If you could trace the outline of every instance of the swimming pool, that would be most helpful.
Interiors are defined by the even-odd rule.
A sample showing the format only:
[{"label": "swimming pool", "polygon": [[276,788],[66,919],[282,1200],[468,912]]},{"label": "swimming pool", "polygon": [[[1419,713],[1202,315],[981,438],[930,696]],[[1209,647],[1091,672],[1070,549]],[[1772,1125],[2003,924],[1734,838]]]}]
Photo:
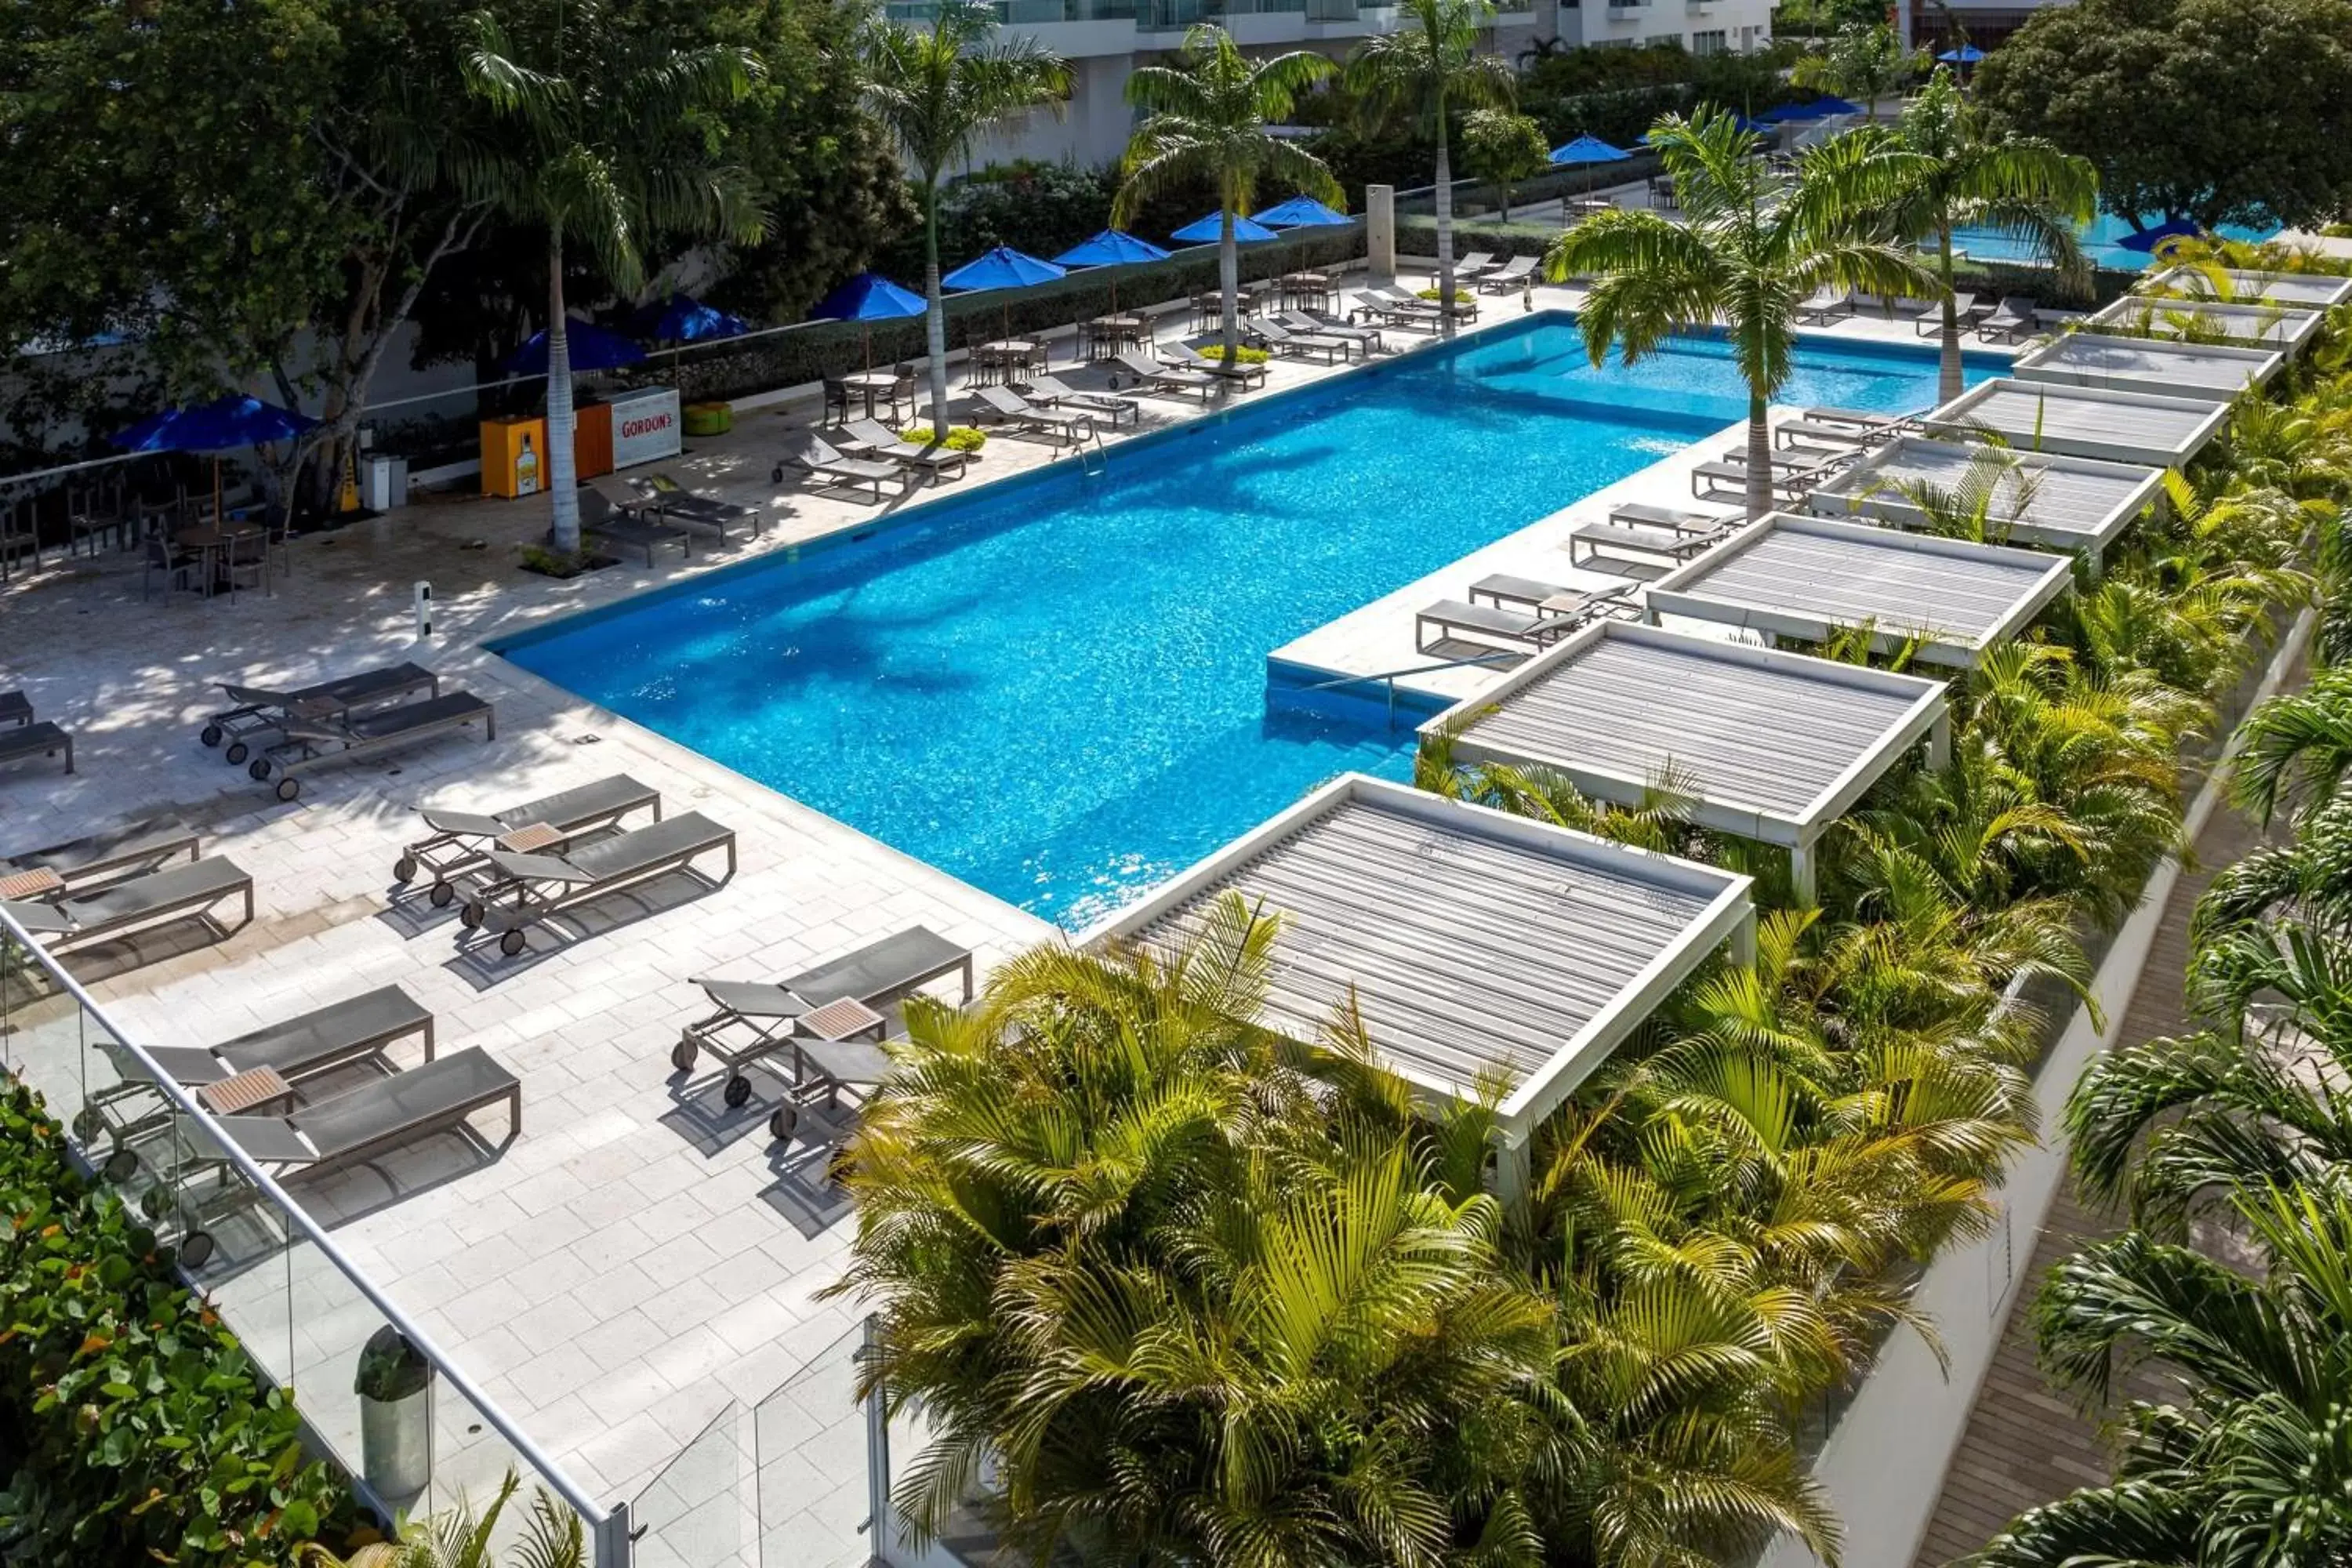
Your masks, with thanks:
[{"label": "swimming pool", "polygon": [[[1265,658],[1276,647],[1745,416],[1746,393],[1719,339],[1682,340],[1636,368],[1591,366],[1571,320],[1551,313],[1296,391],[1245,400],[1227,414],[1111,447],[1098,477],[1070,463],[912,509],[847,542],[729,568],[493,646],[525,668],[994,894],[1075,929],[1349,769],[1406,776],[1412,732],[1268,710]],[[1806,342],[1784,400],[1899,411],[1933,401],[1932,351]],[[1971,380],[2000,363],[1971,359]]]},{"label": "swimming pool", "polygon": [[[2136,231],[2133,225],[2122,216],[2103,211],[2077,232],[2081,242],[2094,266],[2116,270],[2141,270],[2151,265],[2151,256],[2126,248],[2117,242]],[[1965,228],[1954,230],[1954,247],[1981,260],[2030,262],[2038,259],[2038,252],[2029,244],[1998,229]],[[2226,238],[2248,241],[2263,241],[2278,231],[2224,225],[2217,233]],[[2141,227],[2153,226],[2163,220],[2161,215],[2143,219]]]}]

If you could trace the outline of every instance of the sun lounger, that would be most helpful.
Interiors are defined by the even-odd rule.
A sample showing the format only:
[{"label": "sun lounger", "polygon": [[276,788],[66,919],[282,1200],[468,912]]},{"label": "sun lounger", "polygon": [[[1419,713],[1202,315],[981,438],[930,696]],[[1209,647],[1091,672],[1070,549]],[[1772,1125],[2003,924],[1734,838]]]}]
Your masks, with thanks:
[{"label": "sun lounger", "polygon": [[1270,374],[1264,363],[1238,363],[1229,365],[1221,360],[1210,358],[1190,344],[1180,340],[1162,347],[1160,351],[1163,362],[1181,368],[1192,369],[1228,381],[1249,386],[1265,383]]},{"label": "sun lounger", "polygon": [[[1851,447],[1836,449],[1791,444],[1768,454],[1768,462],[1777,472],[1809,472],[1831,463],[1848,459],[1853,455]],[[1726,450],[1721,456],[1721,462],[1744,468],[1748,461],[1748,449],[1743,446]]]},{"label": "sun lounger", "polygon": [[[1694,498],[1702,500],[1745,500],[1748,471],[1745,462],[1719,461],[1700,464],[1691,471]],[[1772,471],[1767,481],[1775,499],[1789,499],[1802,495],[1829,474],[1827,469],[1811,467],[1793,472]]]},{"label": "sun lounger", "polygon": [[1382,347],[1382,334],[1378,327],[1360,327],[1325,321],[1305,311],[1284,311],[1273,318],[1294,333],[1305,333],[1342,340],[1362,346],[1368,358],[1370,352]]},{"label": "sun lounger", "polygon": [[1591,562],[1602,546],[1622,552],[1662,557],[1677,562],[1688,560],[1728,538],[1736,530],[1727,524],[1701,534],[1612,522],[1585,523],[1570,531],[1570,547],[1571,565]]},{"label": "sun lounger", "polygon": [[875,1011],[947,974],[961,973],[964,1001],[973,994],[974,974],[971,952],[923,927],[913,927],[777,984],[696,978],[716,1011],[685,1027],[670,1058],[679,1072],[690,1072],[705,1050],[730,1068],[721,1094],[729,1108],[741,1106],[751,1094],[745,1068],[788,1050],[794,1051],[791,1092],[778,1115],[783,1119],[777,1138],[789,1137],[801,1090],[814,1081],[822,1086],[828,1099],[860,1081],[854,1078],[835,1078],[826,1071],[825,1055],[845,1043],[821,1034],[822,1015],[814,1025],[803,1022],[828,1005],[849,999]]},{"label": "sun lounger", "polygon": [[788,466],[827,482],[826,488],[870,486],[877,505],[882,499],[882,485],[885,480],[898,479],[903,494],[913,487],[912,474],[893,464],[865,458],[848,458],[816,435],[804,435],[787,452],[772,472],[776,482],[782,482]]},{"label": "sun lounger", "polygon": [[1351,322],[1360,317],[1392,325],[1407,325],[1433,331],[1439,324],[1435,304],[1391,287],[1367,289],[1345,300]]},{"label": "sun lounger", "polygon": [[2016,342],[2035,332],[2038,329],[2035,302],[2022,297],[2004,297],[1994,310],[1975,327],[1979,341]]},{"label": "sun lounger", "polygon": [[206,748],[226,744],[226,758],[232,764],[244,763],[255,743],[283,734],[283,721],[289,717],[325,720],[404,700],[422,690],[438,696],[438,675],[414,663],[402,663],[289,691],[222,683],[221,689],[238,706],[209,716],[198,738]]},{"label": "sun lounger", "polygon": [[24,852],[0,860],[0,876],[44,870],[59,880],[58,892],[72,892],[156,869],[184,852],[192,861],[198,858],[198,835],[174,818],[160,818],[45,848]]},{"label": "sun lounger", "polygon": [[1005,385],[984,385],[973,389],[974,395],[1001,420],[1013,422],[1018,428],[1047,435],[1060,443],[1085,441],[1095,434],[1091,417],[1084,414],[1036,407]]},{"label": "sun lounger", "polygon": [[1850,289],[1839,291],[1824,286],[1800,305],[1795,312],[1798,325],[1826,325],[1841,318],[1853,314],[1857,308],[1855,292]]},{"label": "sun lounger", "polygon": [[10,901],[5,907],[33,935],[57,938],[44,945],[55,952],[191,914],[205,915],[226,900],[241,897],[244,907],[240,926],[250,922],[255,915],[253,879],[226,857],[197,860],[48,901]]},{"label": "sun lounger", "polygon": [[1043,373],[1029,373],[1028,380],[1013,384],[1033,403],[1082,413],[1108,422],[1115,429],[1123,422],[1130,424],[1139,423],[1140,406],[1132,399],[1104,394],[1082,393],[1071,388],[1055,376]]},{"label": "sun lounger", "polygon": [[482,724],[485,742],[496,740],[494,705],[466,691],[452,691],[422,701],[329,722],[289,721],[285,726],[285,740],[248,764],[248,775],[260,783],[277,777],[274,792],[278,801],[293,802],[301,791],[300,776],[319,767],[405,749],[478,721]]},{"label": "sun lounger", "polygon": [[1792,420],[1774,427],[1773,436],[1777,444],[1786,450],[1805,449],[1807,443],[1834,443],[1845,447],[1862,447],[1874,445],[1887,438],[1885,431],[1843,425],[1821,424],[1804,420]]},{"label": "sun lounger", "polygon": [[565,855],[521,854],[493,848],[487,855],[499,876],[469,892],[460,918],[467,930],[485,930],[499,936],[500,952],[511,957],[523,951],[530,927],[563,910],[689,864],[703,854],[724,849],[730,879],[737,868],[735,834],[695,811],[597,841]]},{"label": "sun lounger", "polygon": [[1223,384],[1221,379],[1201,371],[1156,365],[1133,350],[1123,350],[1115,355],[1112,363],[1122,372],[1133,379],[1132,384],[1148,391],[1171,392],[1186,391],[1198,392],[1205,404],[1211,393]]},{"label": "sun lounger", "polygon": [[316,1176],[381,1152],[458,1125],[476,1112],[504,1101],[509,1110],[510,1136],[520,1133],[521,1082],[478,1047],[468,1047],[278,1117],[233,1115],[216,1119],[216,1126],[256,1161],[286,1168],[278,1179],[287,1183]]},{"label": "sun lounger", "polygon": [[[1938,336],[1942,331],[1943,312],[1940,301],[1931,300],[1923,302],[1925,308],[1915,321],[1916,335],[1922,337]],[[1975,293],[1968,291],[1955,291],[1952,300],[1955,319],[1959,331],[1967,331],[1978,310]]]},{"label": "sun lounger", "polygon": [[1707,532],[1737,519],[1725,513],[1663,508],[1643,503],[1622,503],[1609,510],[1607,520],[1612,522],[1664,529],[1674,531],[1698,533]]},{"label": "sun lounger", "polygon": [[1540,258],[1526,255],[1511,257],[1499,269],[1475,280],[1477,290],[1483,293],[1506,293],[1525,287],[1533,281]]},{"label": "sun lounger", "polygon": [[1872,412],[1831,405],[1815,405],[1800,410],[1800,419],[1812,423],[1839,425],[1891,435],[1911,427],[1916,422],[1906,416],[1883,415]]},{"label": "sun lounger", "polygon": [[856,456],[895,463],[910,472],[927,474],[936,480],[944,478],[961,478],[967,470],[973,454],[941,444],[910,442],[874,419],[862,418],[847,421],[843,427],[843,448]]},{"label": "sun lounger", "polygon": [[1329,364],[1351,356],[1360,344],[1353,342],[1315,333],[1293,333],[1275,321],[1259,317],[1245,324],[1245,331],[1274,352],[1296,354],[1318,353]]},{"label": "sun lounger", "polygon": [[742,525],[754,539],[764,531],[764,519],[760,508],[695,492],[665,472],[632,476],[628,482],[654,510],[657,520],[666,523],[674,521],[695,526],[709,527],[718,533],[722,544],[728,541],[730,529]]},{"label": "sun lounger", "polygon": [[1493,271],[1497,265],[1493,253],[1486,251],[1475,251],[1457,258],[1454,264],[1456,281],[1468,280],[1481,274]]},{"label": "sun lounger", "polygon": [[1416,652],[1424,654],[1433,651],[1429,633],[1433,629],[1441,634],[1439,640],[1447,640],[1454,631],[1465,631],[1486,637],[1543,649],[1576,630],[1580,622],[1570,616],[1534,616],[1454,600],[1444,600],[1417,612],[1415,626]]},{"label": "sun lounger", "polygon": [[1553,618],[1580,617],[1585,621],[1621,608],[1629,611],[1636,609],[1627,599],[1632,587],[1622,584],[1600,590],[1586,590],[1506,574],[1490,574],[1473,584],[1468,591],[1468,602],[1475,606],[1484,598],[1498,608],[1524,607],[1525,612]]},{"label": "sun lounger", "polygon": [[647,568],[653,566],[656,549],[676,546],[688,560],[691,555],[690,535],[684,530],[647,518],[635,504],[625,506],[593,482],[581,486],[578,492],[583,535],[602,540],[610,545],[642,550]]},{"label": "sun lounger", "polygon": [[[488,863],[489,849],[520,847],[499,841],[521,833],[536,847],[559,849],[583,834],[614,826],[631,812],[649,808],[656,822],[662,818],[659,792],[622,773],[517,805],[485,814],[431,808],[419,811],[432,836],[405,846],[393,870],[394,881],[405,884],[425,871],[432,877],[428,896],[434,907],[444,907],[456,896],[457,878]],[[560,837],[552,841],[529,829],[549,829]]]},{"label": "sun lounger", "polygon": [[40,721],[0,731],[0,765],[62,753],[65,773],[74,773],[73,740],[70,733],[53,722]]}]

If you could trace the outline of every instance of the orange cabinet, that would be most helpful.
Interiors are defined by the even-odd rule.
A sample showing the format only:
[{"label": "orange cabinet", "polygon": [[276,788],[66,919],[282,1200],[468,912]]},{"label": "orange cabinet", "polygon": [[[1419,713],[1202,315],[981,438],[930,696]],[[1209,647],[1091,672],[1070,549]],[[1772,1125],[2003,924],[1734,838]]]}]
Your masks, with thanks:
[{"label": "orange cabinet", "polygon": [[546,428],[543,417],[488,419],[480,425],[483,493],[511,498],[538,493],[547,488]]},{"label": "orange cabinet", "polygon": [[583,480],[614,471],[613,407],[606,403],[589,403],[575,407],[574,455],[578,479]]}]

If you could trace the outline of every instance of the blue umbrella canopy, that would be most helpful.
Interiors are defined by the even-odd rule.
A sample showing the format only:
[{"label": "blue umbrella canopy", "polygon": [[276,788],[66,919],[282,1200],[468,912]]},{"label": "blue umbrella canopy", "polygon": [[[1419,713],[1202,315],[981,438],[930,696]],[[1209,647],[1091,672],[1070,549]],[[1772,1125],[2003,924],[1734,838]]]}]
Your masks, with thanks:
[{"label": "blue umbrella canopy", "polygon": [[872,272],[861,272],[836,289],[811,310],[812,318],[865,321],[909,318],[923,314],[927,307],[923,297]]},{"label": "blue umbrella canopy", "polygon": [[[569,320],[566,324],[568,362],[573,372],[604,370],[642,363],[647,356],[637,344],[619,334],[585,322]],[[531,336],[506,363],[509,373],[519,375],[545,374],[549,367],[548,333],[544,331]]]},{"label": "blue umbrella canopy", "polygon": [[2192,238],[2200,237],[2202,232],[2192,220],[2174,219],[2155,226],[2122,237],[2116,242],[2124,248],[2145,254],[2153,254],[2161,244],[2174,238]]},{"label": "blue umbrella canopy", "polygon": [[228,395],[194,407],[176,407],[153,415],[108,437],[113,445],[133,451],[222,451],[297,437],[317,426],[315,420],[249,395]]},{"label": "blue umbrella canopy", "polygon": [[1107,229],[1054,258],[1055,264],[1066,268],[1130,265],[1168,259],[1171,252],[1118,229]]},{"label": "blue umbrella canopy", "polygon": [[648,303],[631,319],[631,331],[637,336],[660,342],[687,343],[719,340],[743,335],[751,330],[749,324],[740,317],[675,291],[665,302]]},{"label": "blue umbrella canopy", "polygon": [[1604,163],[1629,160],[1633,154],[1590,134],[1580,134],[1578,138],[1549,153],[1549,161],[1555,165],[1577,165]]},{"label": "blue umbrella canopy", "polygon": [[1935,57],[1939,61],[1951,64],[1971,64],[1980,61],[1985,58],[1984,51],[1972,45],[1964,44],[1955,48],[1940,53]]},{"label": "blue umbrella canopy", "polygon": [[1066,268],[1001,245],[945,275],[940,281],[945,288],[967,290],[1022,288],[1066,277]]},{"label": "blue umbrella canopy", "polygon": [[1308,196],[1299,195],[1253,216],[1251,222],[1270,228],[1343,226],[1352,221],[1348,216]]},{"label": "blue umbrella canopy", "polygon": [[1808,118],[1823,118],[1863,113],[1863,108],[1844,99],[1833,96],[1817,98],[1807,108],[1811,112]]},{"label": "blue umbrella canopy", "polygon": [[[1212,213],[1175,231],[1171,237],[1179,241],[1192,244],[1214,243],[1220,240],[1220,214]],[[1280,237],[1276,232],[1246,216],[1236,215],[1234,221],[1236,240],[1243,243],[1271,240]]]}]

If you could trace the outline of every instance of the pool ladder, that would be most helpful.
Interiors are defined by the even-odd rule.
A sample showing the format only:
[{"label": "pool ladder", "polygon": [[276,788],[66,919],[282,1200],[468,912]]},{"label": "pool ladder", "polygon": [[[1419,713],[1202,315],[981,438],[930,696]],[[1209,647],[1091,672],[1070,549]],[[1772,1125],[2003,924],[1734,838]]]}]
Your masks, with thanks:
[{"label": "pool ladder", "polygon": [[1093,430],[1091,450],[1084,441],[1076,445],[1075,451],[1084,475],[1091,479],[1102,478],[1108,471],[1108,453],[1099,430]]},{"label": "pool ladder", "polygon": [[1397,679],[1404,677],[1465,667],[1490,665],[1505,661],[1516,662],[1525,658],[1524,655],[1504,650],[1496,651],[1372,674],[1344,676],[1310,684],[1298,689],[1304,691],[1322,691],[1351,686],[1379,684],[1385,688],[1388,728],[1392,731],[1396,726]]}]

